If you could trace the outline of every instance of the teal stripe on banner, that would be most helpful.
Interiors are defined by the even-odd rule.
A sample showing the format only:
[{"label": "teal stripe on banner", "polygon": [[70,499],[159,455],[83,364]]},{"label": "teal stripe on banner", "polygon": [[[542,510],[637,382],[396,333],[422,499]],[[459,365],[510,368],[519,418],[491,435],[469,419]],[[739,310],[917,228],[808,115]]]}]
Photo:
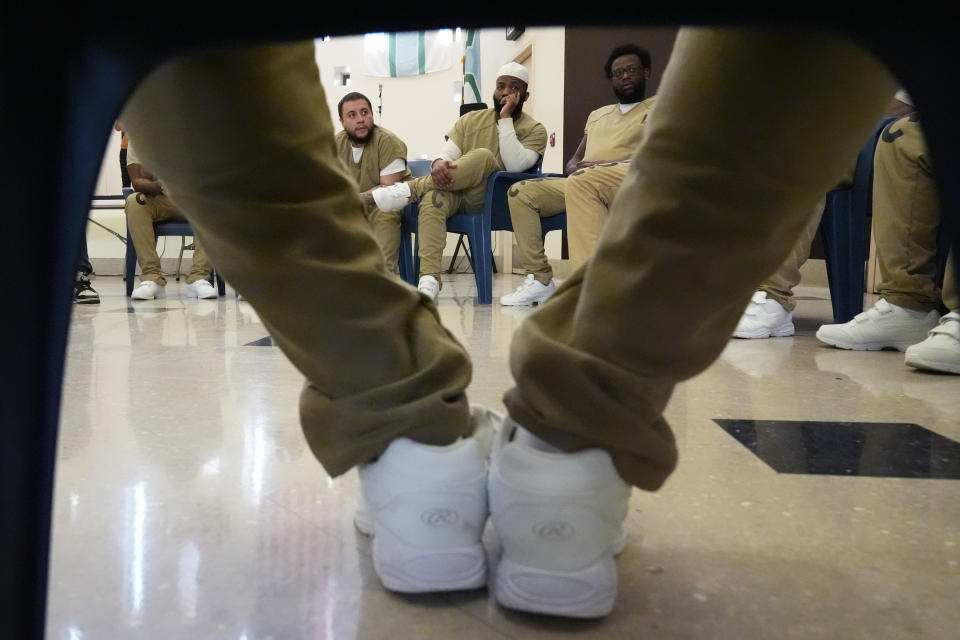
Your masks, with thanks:
[{"label": "teal stripe on banner", "polygon": [[405,77],[418,75],[420,54],[420,34],[417,32],[401,32],[396,34],[396,75]]},{"label": "teal stripe on banner", "polygon": [[389,71],[391,77],[397,77],[396,59],[397,33],[390,32],[389,35],[388,49],[389,63]]},{"label": "teal stripe on banner", "polygon": [[422,75],[426,73],[425,68],[425,32],[421,30],[418,34],[418,66],[419,74]]}]

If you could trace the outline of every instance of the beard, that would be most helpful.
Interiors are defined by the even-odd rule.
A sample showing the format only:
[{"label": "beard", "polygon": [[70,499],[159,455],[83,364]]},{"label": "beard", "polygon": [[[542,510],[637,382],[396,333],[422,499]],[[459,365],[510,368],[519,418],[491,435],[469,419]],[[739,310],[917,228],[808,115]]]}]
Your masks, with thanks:
[{"label": "beard", "polygon": [[350,132],[345,130],[347,136],[350,141],[354,144],[361,145],[365,145],[369,142],[372,137],[377,126],[378,125],[373,124],[369,129],[367,134],[362,137],[358,137],[354,135]]},{"label": "beard", "polygon": [[[522,110],[525,99],[524,97],[521,97],[518,102],[512,113],[511,118],[515,120],[522,114]],[[492,103],[498,114],[501,110],[502,106],[494,94],[492,101]]]},{"label": "beard", "polygon": [[641,82],[628,90],[620,90],[614,89],[615,96],[616,96],[620,104],[630,104],[642,101],[645,97],[645,82]]}]

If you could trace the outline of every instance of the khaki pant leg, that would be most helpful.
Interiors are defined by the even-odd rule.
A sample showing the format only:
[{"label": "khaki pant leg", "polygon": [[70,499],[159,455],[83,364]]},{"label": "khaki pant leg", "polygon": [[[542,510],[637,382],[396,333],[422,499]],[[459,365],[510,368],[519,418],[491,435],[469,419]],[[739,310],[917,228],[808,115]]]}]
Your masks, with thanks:
[{"label": "khaki pant leg", "polygon": [[446,224],[447,219],[459,211],[463,202],[463,192],[458,192],[435,189],[426,192],[421,199],[419,205],[418,228],[418,256],[420,260],[419,276],[432,275],[441,283],[442,257],[447,235]]},{"label": "khaki pant leg", "polygon": [[801,280],[801,268],[809,256],[811,245],[821,220],[825,203],[825,196],[817,204],[813,209],[807,224],[790,253],[775,273],[768,278],[758,289],[767,293],[768,298],[775,300],[788,311],[792,312],[796,307],[796,301],[793,295],[793,289]]},{"label": "khaki pant leg", "polygon": [[191,269],[186,280],[187,285],[197,281],[209,278],[212,268],[211,263],[199,238],[194,237],[194,251]]},{"label": "khaki pant leg", "polygon": [[152,281],[162,286],[167,284],[162,272],[160,259],[156,247],[157,241],[153,226],[153,222],[184,218],[166,195],[149,196],[139,193],[133,193],[126,198],[125,209],[127,224],[141,270],[140,281]]},{"label": "khaki pant leg", "polygon": [[890,303],[913,310],[925,311],[938,308],[941,295],[936,286],[936,241],[940,218],[939,204],[920,123],[907,117],[895,121],[884,130],[878,142],[874,157],[873,224],[880,278],[877,291]]},{"label": "khaki pant leg", "polygon": [[960,312],[960,291],[956,276],[956,254],[951,251],[947,261],[942,290],[943,303],[949,311]]},{"label": "khaki pant leg", "polygon": [[373,234],[382,253],[387,271],[395,275],[399,275],[398,259],[401,242],[401,218],[402,212],[384,212],[374,206],[370,211],[370,218]]},{"label": "khaki pant leg", "polygon": [[592,255],[608,215],[608,210],[630,166],[629,161],[592,166],[573,173],[567,179],[565,190],[569,256],[571,267],[575,269],[587,262]]},{"label": "khaki pant leg", "polygon": [[865,52],[841,39],[817,32],[751,29],[681,29],[660,88],[656,113],[649,120],[645,137],[613,205],[594,257],[562,284],[548,302],[526,318],[514,334],[510,363],[516,385],[504,398],[512,418],[552,444],[571,451],[595,447],[608,449],[622,478],[650,491],[661,486],[676,465],[676,443],[662,414],[675,384],[704,370],[721,353],[757,285],[786,258],[809,219],[811,210],[862,145],[897,87],[885,69]]},{"label": "khaki pant leg", "polygon": [[[450,171],[454,183],[450,186],[442,189],[448,191],[464,191],[485,186],[487,179],[491,173],[504,169],[494,153],[484,148],[477,148],[466,153],[454,162],[456,166]],[[437,189],[430,174],[410,181],[411,199],[420,198],[429,191]]]},{"label": "khaki pant leg", "polygon": [[[472,372],[464,349],[442,326],[434,308],[416,292],[387,274],[353,183],[335,156],[332,125],[316,66],[312,41],[295,45],[227,48],[191,55],[161,66],[140,85],[121,116],[146,165],[164,177],[172,198],[187,217],[220,271],[254,307],[275,342],[307,379],[301,398],[301,421],[308,444],[331,476],[378,456],[393,439],[403,436],[425,443],[448,444],[471,429],[465,390]],[[190,141],[203,140],[204,152],[198,155]]]},{"label": "khaki pant leg", "polygon": [[517,243],[520,262],[528,274],[533,274],[536,280],[547,285],[554,275],[545,253],[541,224],[541,218],[557,215],[565,210],[565,178],[553,178],[538,178],[521,181],[511,186],[508,192],[508,202],[513,230]]}]

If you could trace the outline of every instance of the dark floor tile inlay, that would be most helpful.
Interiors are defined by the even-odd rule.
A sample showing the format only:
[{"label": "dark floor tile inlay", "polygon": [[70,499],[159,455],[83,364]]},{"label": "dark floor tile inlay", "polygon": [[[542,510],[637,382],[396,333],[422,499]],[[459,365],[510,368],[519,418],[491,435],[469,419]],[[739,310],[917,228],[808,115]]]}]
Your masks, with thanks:
[{"label": "dark floor tile inlay", "polygon": [[273,346],[272,337],[267,335],[266,337],[247,343],[243,346]]},{"label": "dark floor tile inlay", "polygon": [[903,423],[831,422],[731,419],[715,419],[716,423],[778,473],[944,479],[960,479],[960,443],[932,432],[916,424]]}]

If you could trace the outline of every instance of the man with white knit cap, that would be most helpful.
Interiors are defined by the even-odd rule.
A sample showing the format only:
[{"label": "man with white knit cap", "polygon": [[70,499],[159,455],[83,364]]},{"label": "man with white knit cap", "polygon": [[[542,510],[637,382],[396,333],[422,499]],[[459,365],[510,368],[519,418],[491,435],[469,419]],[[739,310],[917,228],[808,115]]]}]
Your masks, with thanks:
[{"label": "man with white knit cap", "polygon": [[529,72],[525,66],[510,61],[499,69],[491,108],[470,112],[460,117],[446,136],[446,142],[432,165],[430,175],[374,190],[366,196],[368,205],[374,205],[383,211],[398,211],[408,203],[421,199],[418,227],[420,268],[418,289],[436,303],[441,286],[440,279],[442,255],[446,240],[446,219],[459,212],[477,210],[483,205],[487,177],[497,170],[526,171],[535,166],[546,149],[547,135],[545,127],[523,111],[523,105],[529,96],[528,88]]}]

